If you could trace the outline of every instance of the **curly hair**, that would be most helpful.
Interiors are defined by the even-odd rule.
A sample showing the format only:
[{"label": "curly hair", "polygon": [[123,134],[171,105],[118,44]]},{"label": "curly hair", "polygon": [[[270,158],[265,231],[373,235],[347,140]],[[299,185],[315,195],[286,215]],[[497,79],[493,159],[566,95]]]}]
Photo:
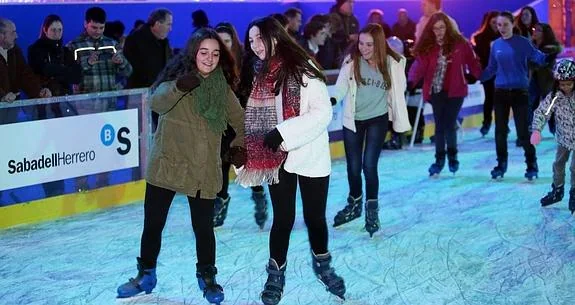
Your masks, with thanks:
[{"label": "curly hair", "polygon": [[464,37],[455,29],[449,17],[444,12],[439,12],[432,15],[425,27],[421,36],[415,47],[414,52],[416,56],[428,53],[432,49],[437,46],[436,36],[433,30],[434,25],[439,21],[443,21],[446,27],[446,31],[443,43],[443,54],[447,55],[450,54],[454,47],[457,43],[466,41]]},{"label": "curly hair", "polygon": [[[383,75],[383,79],[387,89],[390,88],[391,82],[391,77],[388,68],[388,64],[387,55],[389,55],[397,61],[400,62],[401,56],[390,48],[387,42],[382,26],[374,23],[371,23],[360,30],[359,34],[367,34],[373,36],[374,47],[373,58],[379,71]],[[359,50],[359,41],[351,46],[349,50],[350,57],[353,63],[354,75],[355,79],[359,81],[360,84],[365,85],[365,82],[361,76],[360,65],[360,61],[362,56]]]},{"label": "curly hair", "polygon": [[186,44],[185,48],[177,55],[171,58],[154,83],[151,87],[153,91],[163,82],[174,80],[181,76],[190,73],[197,73],[196,55],[202,42],[207,39],[213,39],[217,41],[220,49],[220,53],[218,65],[222,67],[226,80],[232,89],[236,88],[238,81],[238,73],[234,58],[222,41],[217,32],[210,28],[201,28],[194,32]]}]

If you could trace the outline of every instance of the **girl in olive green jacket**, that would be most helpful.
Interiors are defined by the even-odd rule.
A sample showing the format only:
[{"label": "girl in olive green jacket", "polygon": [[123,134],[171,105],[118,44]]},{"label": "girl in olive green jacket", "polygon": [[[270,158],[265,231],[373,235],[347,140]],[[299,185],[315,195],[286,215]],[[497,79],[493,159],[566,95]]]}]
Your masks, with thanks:
[{"label": "girl in olive green jacket", "polygon": [[202,29],[195,32],[181,55],[177,56],[169,63],[152,88],[151,109],[160,114],[159,123],[149,157],[146,176],[145,211],[144,227],[141,242],[141,251],[138,260],[138,276],[118,288],[118,297],[130,297],[143,292],[150,293],[156,284],[156,262],[160,251],[162,230],[165,224],[169,208],[176,192],[184,193],[188,196],[193,228],[196,239],[197,265],[197,277],[200,288],[209,302],[219,304],[224,298],[222,287],[216,283],[215,276],[217,270],[215,266],[215,238],[213,228],[214,201],[222,183],[221,163],[220,152],[222,135],[229,123],[237,134],[232,146],[233,157],[231,161],[237,166],[242,166],[245,153],[243,149],[244,131],[244,112],[230,87],[236,83],[237,75],[232,57],[216,32],[210,29]]}]

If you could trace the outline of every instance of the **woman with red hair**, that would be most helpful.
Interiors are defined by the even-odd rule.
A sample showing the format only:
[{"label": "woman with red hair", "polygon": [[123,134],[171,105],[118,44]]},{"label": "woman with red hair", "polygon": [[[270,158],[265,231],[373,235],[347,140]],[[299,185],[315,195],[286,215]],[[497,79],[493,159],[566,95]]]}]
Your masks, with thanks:
[{"label": "woman with red hair", "polygon": [[[474,82],[481,75],[481,67],[478,59],[469,43],[453,26],[448,16],[442,12],[438,12],[431,17],[414,49],[416,60],[409,72],[409,88],[423,79],[423,98],[432,104],[435,126],[435,162],[430,166],[429,171],[430,177],[439,174],[444,167],[446,154],[448,158],[448,164],[450,172],[455,173],[459,167],[459,162],[457,158],[457,146],[456,121],[464,99],[468,93],[467,81]],[[471,75],[467,74],[468,69]]]}]

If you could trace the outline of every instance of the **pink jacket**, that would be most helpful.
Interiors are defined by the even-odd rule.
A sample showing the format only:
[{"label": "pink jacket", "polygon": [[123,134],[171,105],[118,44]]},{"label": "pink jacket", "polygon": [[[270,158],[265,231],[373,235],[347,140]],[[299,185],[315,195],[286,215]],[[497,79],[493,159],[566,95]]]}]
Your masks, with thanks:
[{"label": "pink jacket", "polygon": [[[443,89],[448,93],[448,97],[455,98],[466,97],[468,93],[468,86],[465,74],[469,73],[478,79],[482,72],[479,60],[468,42],[461,42],[456,44],[447,59],[448,63],[443,85]],[[409,81],[416,85],[423,77],[423,96],[425,101],[430,101],[431,97],[431,87],[434,74],[436,70],[440,47],[436,46],[426,54],[418,56],[409,71]]]}]

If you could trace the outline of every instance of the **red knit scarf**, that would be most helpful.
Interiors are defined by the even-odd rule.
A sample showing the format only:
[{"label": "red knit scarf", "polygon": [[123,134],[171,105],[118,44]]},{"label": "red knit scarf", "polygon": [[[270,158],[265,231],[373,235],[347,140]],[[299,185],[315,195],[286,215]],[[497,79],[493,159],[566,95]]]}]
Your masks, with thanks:
[{"label": "red knit scarf", "polygon": [[[237,182],[244,186],[257,186],[263,183],[273,184],[279,182],[279,169],[287,157],[287,152],[279,150],[275,153],[268,148],[264,147],[263,142],[265,135],[276,127],[279,122],[275,99],[274,88],[282,64],[279,60],[272,58],[270,64],[269,72],[265,75],[257,75],[255,82],[246,106],[245,119],[245,143],[247,151],[247,161],[243,169],[238,173]],[[300,114],[300,86],[292,75],[282,87],[282,115],[284,121]]]}]

